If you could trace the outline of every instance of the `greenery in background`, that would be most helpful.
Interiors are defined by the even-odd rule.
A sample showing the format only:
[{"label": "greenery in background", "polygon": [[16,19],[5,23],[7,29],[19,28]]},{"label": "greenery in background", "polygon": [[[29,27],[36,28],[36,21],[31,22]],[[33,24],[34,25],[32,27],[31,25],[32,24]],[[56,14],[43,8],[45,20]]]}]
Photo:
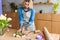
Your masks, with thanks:
[{"label": "greenery in background", "polygon": [[55,3],[57,4],[54,4],[54,11],[57,11],[59,6],[59,3]]},{"label": "greenery in background", "polygon": [[10,3],[10,5],[11,9],[16,10],[18,9],[18,6],[14,3]]}]

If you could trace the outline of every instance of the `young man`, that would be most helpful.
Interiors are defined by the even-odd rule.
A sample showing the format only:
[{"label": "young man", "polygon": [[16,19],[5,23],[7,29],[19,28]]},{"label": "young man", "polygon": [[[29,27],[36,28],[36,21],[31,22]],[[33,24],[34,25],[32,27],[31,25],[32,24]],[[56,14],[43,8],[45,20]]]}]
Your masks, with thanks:
[{"label": "young man", "polygon": [[35,15],[35,11],[33,7],[33,0],[25,0],[24,2],[24,6],[19,8],[18,11],[19,18],[20,22],[20,26],[19,30],[22,30],[24,28],[26,30],[30,31],[34,31],[35,30],[34,19]]}]

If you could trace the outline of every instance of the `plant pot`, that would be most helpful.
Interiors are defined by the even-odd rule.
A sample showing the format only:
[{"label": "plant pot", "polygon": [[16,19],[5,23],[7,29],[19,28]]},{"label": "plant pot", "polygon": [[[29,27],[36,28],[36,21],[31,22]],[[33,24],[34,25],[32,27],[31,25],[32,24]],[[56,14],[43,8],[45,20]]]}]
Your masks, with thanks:
[{"label": "plant pot", "polygon": [[3,28],[0,28],[0,36],[3,35]]}]

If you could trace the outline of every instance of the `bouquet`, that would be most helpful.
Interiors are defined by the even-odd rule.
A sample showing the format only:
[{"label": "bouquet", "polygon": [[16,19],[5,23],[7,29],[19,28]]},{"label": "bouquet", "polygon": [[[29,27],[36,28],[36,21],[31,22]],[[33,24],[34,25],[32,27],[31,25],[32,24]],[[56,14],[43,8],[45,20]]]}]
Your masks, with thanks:
[{"label": "bouquet", "polygon": [[1,15],[0,18],[0,36],[2,34],[3,30],[3,28],[8,28],[9,26],[9,22],[13,19],[9,17],[6,17],[6,13],[5,15]]}]

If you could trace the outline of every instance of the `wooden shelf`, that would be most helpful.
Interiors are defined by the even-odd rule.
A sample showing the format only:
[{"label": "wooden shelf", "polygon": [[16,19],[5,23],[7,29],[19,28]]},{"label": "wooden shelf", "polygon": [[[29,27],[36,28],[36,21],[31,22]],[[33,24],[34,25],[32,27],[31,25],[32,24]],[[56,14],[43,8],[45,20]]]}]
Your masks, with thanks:
[{"label": "wooden shelf", "polygon": [[21,3],[18,5],[23,5],[25,3]]},{"label": "wooden shelf", "polygon": [[[40,2],[38,3],[34,3],[34,5],[55,5],[52,3],[44,3]],[[18,4],[22,6],[24,4],[22,3],[20,4]]]},{"label": "wooden shelf", "polygon": [[53,5],[53,3],[44,3],[40,2],[38,3],[34,3],[34,5]]}]

